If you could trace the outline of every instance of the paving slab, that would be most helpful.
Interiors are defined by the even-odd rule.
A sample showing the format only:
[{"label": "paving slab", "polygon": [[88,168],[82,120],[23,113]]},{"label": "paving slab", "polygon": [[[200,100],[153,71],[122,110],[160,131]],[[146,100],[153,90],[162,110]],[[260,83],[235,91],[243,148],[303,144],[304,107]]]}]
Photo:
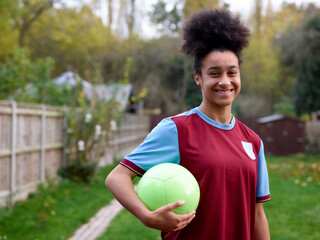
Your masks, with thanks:
[{"label": "paving slab", "polygon": [[89,220],[89,222],[83,225],[76,231],[72,237],[67,240],[94,240],[104,233],[112,220],[123,208],[121,204],[115,199],[110,202],[111,203],[104,207],[93,217]]}]

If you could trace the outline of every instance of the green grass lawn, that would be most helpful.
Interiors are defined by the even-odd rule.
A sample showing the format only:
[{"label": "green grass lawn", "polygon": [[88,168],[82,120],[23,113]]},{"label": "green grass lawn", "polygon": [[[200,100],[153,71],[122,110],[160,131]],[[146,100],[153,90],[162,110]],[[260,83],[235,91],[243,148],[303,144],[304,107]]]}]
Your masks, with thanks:
[{"label": "green grass lawn", "polygon": [[73,235],[74,231],[87,221],[91,217],[101,208],[109,203],[113,198],[111,194],[104,185],[104,181],[107,174],[115,165],[99,171],[94,179],[89,183],[77,183],[67,180],[63,180],[58,184],[51,184],[47,187],[40,186],[38,191],[30,196],[27,201],[19,202],[12,208],[0,208],[0,240],[4,239],[11,240],[64,240]]},{"label": "green grass lawn", "polygon": [[[264,203],[264,206],[268,219],[270,230],[272,240],[320,240],[320,156],[316,157],[300,155],[286,157],[267,157],[269,173],[271,197],[271,201]],[[134,240],[151,239],[158,240],[160,235],[159,231],[146,228],[143,224],[127,211],[123,210],[113,221],[107,231],[97,240],[121,240],[127,239]]]},{"label": "green grass lawn", "polygon": [[270,180],[271,201],[264,204],[265,211],[267,215],[270,227],[271,239],[280,240],[316,240],[320,239],[320,157],[307,157],[303,155],[296,155],[291,157],[277,158],[268,158],[268,165]]}]

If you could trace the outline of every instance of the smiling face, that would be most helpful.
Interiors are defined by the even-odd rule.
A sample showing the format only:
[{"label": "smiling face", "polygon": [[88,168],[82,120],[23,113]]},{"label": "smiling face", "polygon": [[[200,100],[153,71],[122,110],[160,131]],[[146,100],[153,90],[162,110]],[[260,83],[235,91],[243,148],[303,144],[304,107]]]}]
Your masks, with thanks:
[{"label": "smiling face", "polygon": [[201,75],[195,73],[194,75],[197,85],[201,86],[203,100],[202,101],[201,107],[206,110],[210,112],[215,111],[226,110],[231,112],[232,103],[239,93],[241,88],[239,61],[237,57],[233,52],[227,50],[225,51],[214,51],[206,55],[202,62]]}]

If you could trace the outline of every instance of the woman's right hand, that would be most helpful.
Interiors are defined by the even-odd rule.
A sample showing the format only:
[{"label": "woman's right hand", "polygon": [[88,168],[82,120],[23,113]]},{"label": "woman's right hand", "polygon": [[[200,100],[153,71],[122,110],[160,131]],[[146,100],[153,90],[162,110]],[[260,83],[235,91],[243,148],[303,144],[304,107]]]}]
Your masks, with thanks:
[{"label": "woman's right hand", "polygon": [[122,165],[118,165],[107,177],[106,181],[106,185],[111,192],[120,203],[129,211],[134,215],[140,219],[146,226],[167,232],[180,230],[190,223],[195,216],[195,212],[191,212],[187,214],[181,215],[177,215],[172,210],[183,205],[184,205],[185,201],[180,201],[166,205],[154,211],[150,211],[139,198],[136,193],[133,187],[132,180],[137,174]]},{"label": "woman's right hand", "polygon": [[190,223],[195,216],[195,211],[191,212],[187,214],[179,215],[181,214],[176,214],[172,211],[176,208],[182,206],[186,202],[182,201],[178,201],[164,206],[154,211],[150,211],[148,215],[143,219],[140,220],[148,227],[158,229],[165,232],[176,231],[183,229],[186,226]]}]

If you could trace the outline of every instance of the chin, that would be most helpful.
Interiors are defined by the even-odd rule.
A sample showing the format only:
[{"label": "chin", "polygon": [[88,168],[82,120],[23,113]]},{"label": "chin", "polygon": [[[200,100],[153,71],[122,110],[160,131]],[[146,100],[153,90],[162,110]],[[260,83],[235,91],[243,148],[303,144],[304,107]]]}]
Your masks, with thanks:
[{"label": "chin", "polygon": [[213,104],[220,108],[226,108],[230,107],[231,109],[232,103],[233,102],[219,102],[217,104],[217,102]]},{"label": "chin", "polygon": [[233,101],[234,100],[227,100],[225,101],[218,101],[217,100],[216,105],[223,107],[227,107],[232,105]]}]

